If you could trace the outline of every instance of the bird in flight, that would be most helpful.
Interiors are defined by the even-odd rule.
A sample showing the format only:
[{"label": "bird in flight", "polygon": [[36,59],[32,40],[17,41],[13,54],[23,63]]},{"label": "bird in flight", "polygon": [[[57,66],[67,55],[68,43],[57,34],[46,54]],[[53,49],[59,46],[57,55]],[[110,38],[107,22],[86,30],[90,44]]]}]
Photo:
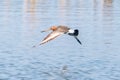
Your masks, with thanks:
[{"label": "bird in flight", "polygon": [[77,37],[79,33],[79,30],[77,29],[72,29],[66,26],[53,26],[49,28],[49,29],[41,31],[42,32],[46,32],[52,30],[52,32],[45,37],[41,42],[39,45],[41,45],[49,41],[54,39],[59,36],[63,34],[67,34],[74,37],[77,41],[79,44],[83,44],[81,42]]}]

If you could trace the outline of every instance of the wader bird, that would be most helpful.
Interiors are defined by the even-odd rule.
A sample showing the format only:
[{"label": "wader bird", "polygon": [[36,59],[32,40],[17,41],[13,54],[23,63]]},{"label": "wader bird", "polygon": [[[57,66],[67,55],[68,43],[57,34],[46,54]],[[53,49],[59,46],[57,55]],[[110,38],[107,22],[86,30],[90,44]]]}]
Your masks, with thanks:
[{"label": "wader bird", "polygon": [[52,30],[52,32],[45,37],[40,44],[41,45],[51,40],[52,40],[57,37],[63,34],[67,34],[74,37],[81,45],[82,43],[81,42],[77,37],[79,33],[78,29],[73,29],[69,28],[66,26],[53,26],[49,28],[49,29],[41,31],[42,32],[46,32]]}]

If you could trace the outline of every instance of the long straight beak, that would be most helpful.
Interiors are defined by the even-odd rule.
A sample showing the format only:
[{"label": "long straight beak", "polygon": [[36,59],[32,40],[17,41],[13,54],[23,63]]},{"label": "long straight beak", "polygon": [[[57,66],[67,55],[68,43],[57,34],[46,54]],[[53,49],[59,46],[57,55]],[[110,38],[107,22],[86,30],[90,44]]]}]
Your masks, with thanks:
[{"label": "long straight beak", "polygon": [[51,30],[49,29],[45,30],[41,31],[42,32],[46,32]]}]

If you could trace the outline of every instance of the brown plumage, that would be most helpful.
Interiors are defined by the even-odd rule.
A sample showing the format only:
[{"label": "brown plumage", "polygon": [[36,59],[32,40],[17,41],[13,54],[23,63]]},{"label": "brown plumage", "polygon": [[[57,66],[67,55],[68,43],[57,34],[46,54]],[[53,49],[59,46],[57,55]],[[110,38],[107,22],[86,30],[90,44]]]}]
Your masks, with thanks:
[{"label": "brown plumage", "polygon": [[[49,41],[50,41],[63,34],[67,34],[71,36],[75,36],[73,37],[81,44],[82,44],[78,38],[77,37],[79,33],[79,32],[76,28],[75,30],[68,28],[70,27],[64,26],[53,26],[49,28],[49,29],[41,31],[42,32],[44,32],[52,30],[52,32],[45,37],[41,42],[39,45],[41,45],[47,43]],[[37,46],[32,46],[35,47]]]},{"label": "brown plumage", "polygon": [[63,34],[67,33],[70,28],[69,28],[65,26],[57,26],[59,27],[55,26],[53,26],[47,30],[41,32],[49,31],[50,30],[54,31],[52,32],[45,37],[40,44],[40,45],[45,43],[56,38],[57,37]]}]

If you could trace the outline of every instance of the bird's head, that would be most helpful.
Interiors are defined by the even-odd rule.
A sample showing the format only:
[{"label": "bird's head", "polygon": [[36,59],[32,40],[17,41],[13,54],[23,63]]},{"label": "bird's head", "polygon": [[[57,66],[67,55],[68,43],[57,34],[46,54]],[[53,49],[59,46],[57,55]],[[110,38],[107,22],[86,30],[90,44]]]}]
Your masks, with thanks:
[{"label": "bird's head", "polygon": [[57,26],[53,26],[49,29],[54,31],[57,30]]},{"label": "bird's head", "polygon": [[53,31],[57,30],[57,26],[51,26],[49,29],[41,31],[42,32],[46,32],[52,30]]}]

